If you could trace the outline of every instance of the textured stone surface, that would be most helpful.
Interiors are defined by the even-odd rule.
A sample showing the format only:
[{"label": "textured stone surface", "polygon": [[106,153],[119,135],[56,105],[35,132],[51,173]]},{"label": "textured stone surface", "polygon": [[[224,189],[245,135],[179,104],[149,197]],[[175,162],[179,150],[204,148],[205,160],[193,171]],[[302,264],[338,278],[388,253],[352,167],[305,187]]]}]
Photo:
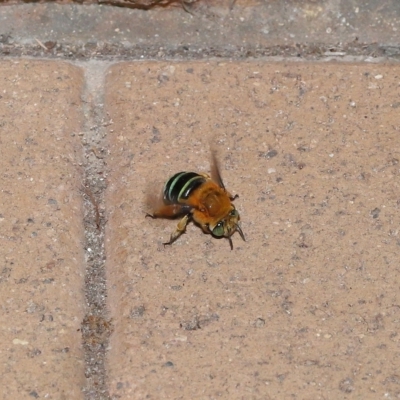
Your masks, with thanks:
[{"label": "textured stone surface", "polygon": [[[397,335],[399,327],[398,287],[398,252],[400,148],[398,118],[398,67],[375,65],[276,63],[149,63],[116,65],[109,70],[106,83],[106,110],[114,122],[109,129],[110,144],[107,240],[109,303],[115,327],[109,353],[110,394],[116,398],[321,398],[374,398],[399,395],[396,375],[400,364]],[[149,195],[158,194],[165,179],[181,170],[209,171],[210,142],[218,150],[225,187],[241,196],[235,202],[241,214],[246,243],[235,233],[233,252],[226,240],[216,240],[190,223],[186,234],[170,247],[162,246],[176,226],[176,221],[145,219]]]},{"label": "textured stone surface", "polygon": [[79,165],[81,150],[76,137],[81,128],[80,94],[82,89],[83,75],[79,69],[65,63],[22,61],[1,61],[0,66],[0,241],[0,301],[1,305],[0,322],[0,386],[3,399],[43,398],[54,399],[75,399],[82,398],[81,388],[84,383],[84,363],[79,330],[85,305],[83,294],[84,261],[81,198],[79,191]]}]

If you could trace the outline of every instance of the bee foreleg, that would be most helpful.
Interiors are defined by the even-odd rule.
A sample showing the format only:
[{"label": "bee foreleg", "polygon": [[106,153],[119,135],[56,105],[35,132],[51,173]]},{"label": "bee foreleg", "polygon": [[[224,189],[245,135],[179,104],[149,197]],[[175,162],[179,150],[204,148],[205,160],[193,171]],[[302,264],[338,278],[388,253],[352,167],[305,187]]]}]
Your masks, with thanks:
[{"label": "bee foreleg", "polygon": [[186,228],[187,225],[190,220],[191,216],[191,214],[187,214],[180,220],[178,224],[175,232],[171,234],[171,236],[169,242],[163,243],[165,247],[165,245],[170,245],[176,240],[177,240],[180,235],[185,232]]},{"label": "bee foreleg", "polygon": [[229,198],[232,201],[240,197],[239,196],[238,194],[233,195],[225,189],[224,190],[226,194]]}]

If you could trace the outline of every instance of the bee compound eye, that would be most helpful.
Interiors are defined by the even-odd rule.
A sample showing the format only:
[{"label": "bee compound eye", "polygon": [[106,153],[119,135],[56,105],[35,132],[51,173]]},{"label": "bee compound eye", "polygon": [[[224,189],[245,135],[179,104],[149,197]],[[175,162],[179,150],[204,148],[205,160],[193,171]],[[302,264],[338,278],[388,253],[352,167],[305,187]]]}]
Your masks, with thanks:
[{"label": "bee compound eye", "polygon": [[212,231],[213,235],[220,237],[224,235],[224,229],[223,222],[221,221],[216,225]]}]

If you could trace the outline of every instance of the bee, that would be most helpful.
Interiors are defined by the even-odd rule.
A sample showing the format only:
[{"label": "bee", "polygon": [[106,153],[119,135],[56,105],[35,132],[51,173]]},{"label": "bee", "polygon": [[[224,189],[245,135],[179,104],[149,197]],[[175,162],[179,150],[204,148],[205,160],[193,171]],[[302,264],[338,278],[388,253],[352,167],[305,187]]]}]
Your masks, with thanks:
[{"label": "bee", "polygon": [[232,202],[238,195],[232,196],[226,189],[223,183],[215,157],[213,153],[212,162],[212,169],[211,176],[207,174],[192,172],[178,172],[167,180],[163,189],[163,205],[152,214],[146,214],[146,217],[157,218],[168,218],[172,219],[182,217],[177,226],[176,230],[172,233],[169,241],[162,244],[170,245],[178,239],[180,235],[185,232],[187,224],[192,220],[202,228],[203,232],[208,233],[217,238],[226,237],[229,241],[232,251],[233,245],[231,237],[234,232],[238,231],[242,239],[246,241],[243,232],[239,224],[240,216]]}]

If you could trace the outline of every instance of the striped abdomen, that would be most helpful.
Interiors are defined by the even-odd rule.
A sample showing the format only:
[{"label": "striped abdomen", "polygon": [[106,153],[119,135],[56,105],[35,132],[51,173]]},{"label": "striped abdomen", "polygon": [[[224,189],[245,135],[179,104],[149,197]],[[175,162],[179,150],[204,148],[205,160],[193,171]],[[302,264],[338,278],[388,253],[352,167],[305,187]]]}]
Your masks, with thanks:
[{"label": "striped abdomen", "polygon": [[164,201],[167,203],[176,204],[181,202],[187,200],[194,190],[206,182],[206,178],[203,176],[193,172],[179,172],[170,178],[165,184],[163,193],[164,195]]}]

